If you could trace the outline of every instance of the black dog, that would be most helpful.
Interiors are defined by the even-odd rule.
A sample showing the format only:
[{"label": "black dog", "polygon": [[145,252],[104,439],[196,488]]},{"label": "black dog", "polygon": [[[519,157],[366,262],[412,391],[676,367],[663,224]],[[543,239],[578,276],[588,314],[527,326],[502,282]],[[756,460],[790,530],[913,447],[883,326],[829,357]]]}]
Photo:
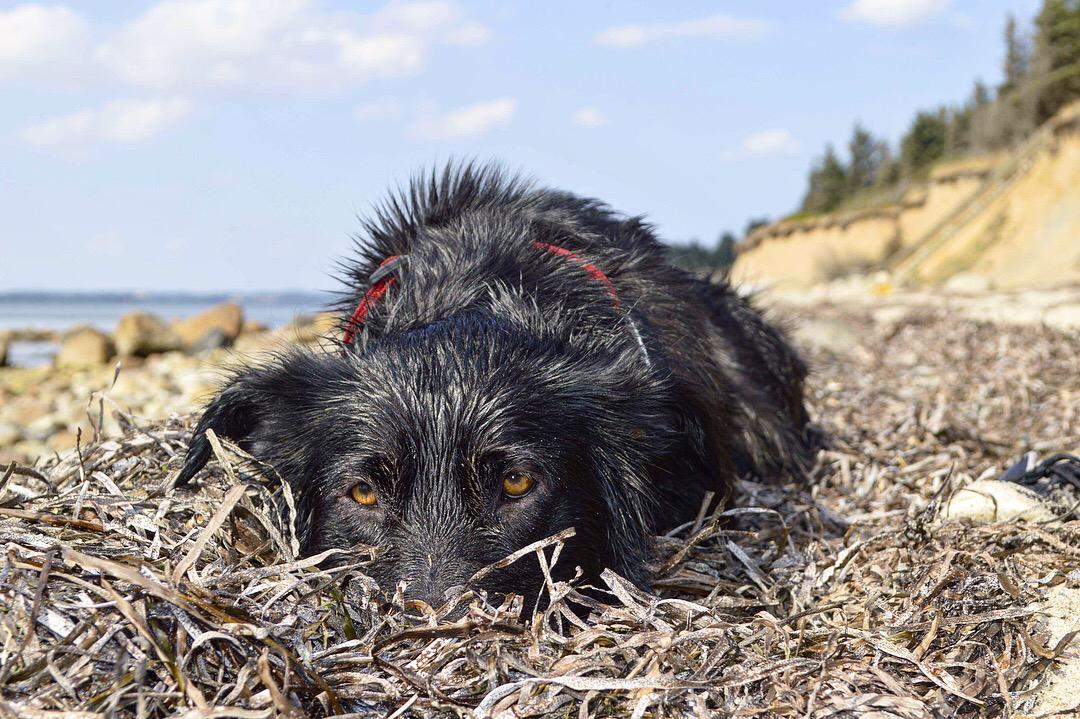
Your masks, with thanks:
[{"label": "black dog", "polygon": [[[536,187],[491,168],[464,166],[414,182],[407,194],[391,199],[367,225],[358,261],[346,267],[350,292],[341,306],[344,332],[339,352],[296,350],[240,374],[212,401],[199,423],[178,483],[186,482],[207,462],[210,452],[205,430],[233,439],[289,481],[299,501],[301,539],[306,552],[365,543],[383,548],[372,572],[385,590],[407,581],[407,595],[440,605],[447,589],[466,584],[476,571],[526,545],[569,527],[577,528],[558,565],[568,574],[577,566],[592,579],[606,566],[644,586],[652,533],[693,519],[708,490],[725,499],[738,475],[801,474],[813,455],[802,397],[805,367],[780,333],[725,283],[709,283],[671,266],[651,229],[640,220],[621,217],[597,201]],[[491,574],[479,584],[493,591],[533,592],[543,579],[536,561],[526,559]]]}]

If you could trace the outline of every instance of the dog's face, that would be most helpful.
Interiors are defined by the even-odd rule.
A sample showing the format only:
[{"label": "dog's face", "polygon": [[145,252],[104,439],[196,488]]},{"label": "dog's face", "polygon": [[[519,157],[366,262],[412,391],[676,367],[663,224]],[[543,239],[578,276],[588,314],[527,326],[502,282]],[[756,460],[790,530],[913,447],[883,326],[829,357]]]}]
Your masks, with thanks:
[{"label": "dog's face", "polygon": [[[589,577],[608,565],[636,579],[646,544],[650,496],[646,467],[663,451],[671,426],[659,398],[662,394],[631,350],[591,345],[587,351],[556,338],[544,339],[479,314],[467,314],[368,344],[362,351],[339,354],[296,353],[236,378],[212,403],[201,420],[185,472],[200,465],[201,431],[209,428],[238,442],[290,483],[299,500],[301,538],[308,553],[366,543],[382,550],[371,571],[388,593],[404,580],[409,595],[439,606],[449,589],[467,584],[475,572],[523,547],[572,526],[577,531],[559,559],[557,575],[567,576],[579,565]],[[537,558],[528,556],[480,581],[480,589],[535,594],[543,579]]]}]

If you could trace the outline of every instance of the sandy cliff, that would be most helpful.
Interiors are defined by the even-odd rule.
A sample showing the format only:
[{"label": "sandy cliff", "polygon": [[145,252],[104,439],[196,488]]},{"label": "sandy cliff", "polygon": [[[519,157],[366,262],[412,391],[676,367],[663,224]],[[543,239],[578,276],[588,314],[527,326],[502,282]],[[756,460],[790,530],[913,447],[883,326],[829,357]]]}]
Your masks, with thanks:
[{"label": "sandy cliff", "polygon": [[1013,152],[961,160],[939,166],[924,185],[909,192],[898,206],[871,211],[838,213],[817,218],[773,223],[749,236],[732,272],[739,282],[797,287],[812,286],[845,274],[879,270],[889,271],[897,280],[914,284],[937,284],[961,272],[981,276],[993,287],[1012,288],[1080,282],[1080,102],[1067,108]]},{"label": "sandy cliff", "polygon": [[1080,104],[1070,107],[1047,125],[1019,155],[1009,158],[1001,178],[995,186],[988,188],[962,220],[927,240],[925,249],[897,267],[903,276],[919,283],[939,283],[960,272],[981,276],[996,288],[1015,288],[1080,282],[1080,108]]}]

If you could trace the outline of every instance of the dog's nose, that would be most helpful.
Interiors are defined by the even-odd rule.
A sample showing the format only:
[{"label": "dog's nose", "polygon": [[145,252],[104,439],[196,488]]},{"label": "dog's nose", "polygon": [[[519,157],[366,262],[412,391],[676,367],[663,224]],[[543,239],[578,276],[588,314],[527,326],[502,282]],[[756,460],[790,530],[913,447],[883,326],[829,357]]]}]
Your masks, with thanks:
[{"label": "dog's nose", "polygon": [[422,600],[434,609],[438,609],[451,599],[465,590],[465,585],[459,582],[451,585],[443,582],[433,581],[415,581],[407,583],[404,597],[408,600]]}]

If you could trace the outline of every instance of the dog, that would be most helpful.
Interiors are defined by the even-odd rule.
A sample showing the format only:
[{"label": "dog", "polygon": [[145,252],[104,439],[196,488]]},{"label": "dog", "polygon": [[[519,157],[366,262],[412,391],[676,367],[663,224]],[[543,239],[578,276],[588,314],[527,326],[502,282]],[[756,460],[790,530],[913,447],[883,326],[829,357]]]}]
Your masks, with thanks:
[{"label": "dog", "polygon": [[[694,519],[711,492],[717,503],[728,501],[737,477],[788,478],[804,475],[814,460],[814,444],[802,393],[807,368],[782,334],[725,280],[705,280],[670,265],[663,245],[643,219],[622,216],[598,201],[542,187],[491,165],[463,164],[424,174],[376,209],[357,245],[357,256],[343,264],[346,290],[337,308],[343,324],[335,348],[283,350],[271,362],[237,372],[208,405],[196,428],[177,484],[188,483],[210,458],[207,429],[232,440],[288,481],[297,499],[298,533],[305,554],[363,544],[382,550],[369,571],[388,593],[404,581],[405,595],[438,607],[453,589],[468,585],[477,571],[533,543],[573,526],[556,568],[557,575],[595,581],[606,567],[646,588],[652,536]],[[476,588],[498,593],[536,594],[544,580],[538,561],[528,557],[485,575]]]}]

